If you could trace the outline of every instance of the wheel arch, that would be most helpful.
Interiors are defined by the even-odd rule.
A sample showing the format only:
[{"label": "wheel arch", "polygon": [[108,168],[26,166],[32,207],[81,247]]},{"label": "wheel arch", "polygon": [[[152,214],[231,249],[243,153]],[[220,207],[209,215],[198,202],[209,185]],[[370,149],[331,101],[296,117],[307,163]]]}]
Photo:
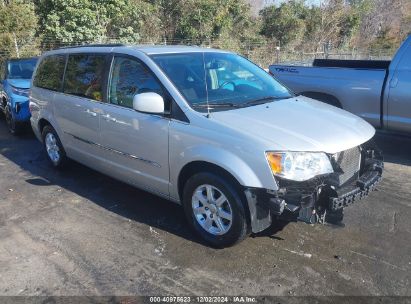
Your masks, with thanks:
[{"label": "wheel arch", "polygon": [[42,133],[45,126],[48,125],[52,126],[53,128],[53,126],[47,119],[43,118],[41,118],[38,123],[38,128],[40,132],[40,134]]},{"label": "wheel arch", "polygon": [[56,123],[54,121],[51,116],[43,116],[38,120],[37,125],[37,129],[40,136],[42,142],[42,134],[44,127],[48,125],[52,127],[56,132],[63,144],[64,145],[62,136],[61,136],[62,134]]},{"label": "wheel arch", "polygon": [[251,220],[250,211],[247,204],[247,199],[245,193],[245,188],[240,183],[236,177],[228,171],[222,167],[213,163],[205,161],[192,161],[184,166],[180,172],[178,179],[177,185],[178,189],[178,194],[180,198],[180,201],[182,201],[183,197],[184,186],[189,179],[191,177],[198,173],[204,172],[213,173],[226,179],[232,183],[235,188],[242,199],[246,213],[247,223],[250,224]]},{"label": "wheel arch", "polygon": [[215,164],[205,161],[192,161],[184,166],[180,172],[177,183],[178,187],[178,193],[181,200],[184,186],[190,177],[198,173],[203,172],[208,172],[218,174],[224,177],[229,179],[239,190],[243,188],[238,180],[230,172],[223,168]]}]

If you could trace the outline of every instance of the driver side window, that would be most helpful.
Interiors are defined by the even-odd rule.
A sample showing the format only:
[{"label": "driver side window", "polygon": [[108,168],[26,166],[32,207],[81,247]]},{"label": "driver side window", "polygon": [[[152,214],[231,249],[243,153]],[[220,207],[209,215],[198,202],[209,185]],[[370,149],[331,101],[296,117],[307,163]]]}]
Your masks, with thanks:
[{"label": "driver side window", "polygon": [[115,57],[113,62],[111,80],[109,92],[109,99],[110,103],[122,106],[129,108],[133,108],[133,99],[136,94],[151,92],[155,92],[164,97],[164,93],[161,85],[151,72],[139,61],[125,57]]}]

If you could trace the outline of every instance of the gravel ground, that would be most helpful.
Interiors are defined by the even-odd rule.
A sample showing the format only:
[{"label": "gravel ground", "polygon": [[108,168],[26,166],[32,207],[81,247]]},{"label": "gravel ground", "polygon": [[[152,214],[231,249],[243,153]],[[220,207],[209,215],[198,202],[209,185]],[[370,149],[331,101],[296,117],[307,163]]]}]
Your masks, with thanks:
[{"label": "gravel ground", "polygon": [[89,295],[261,295],[348,295],[411,296],[411,139],[379,135],[378,142],[385,152],[386,168],[384,179],[378,190],[363,201],[345,211],[345,227],[310,225],[301,223],[277,224],[268,232],[249,238],[237,246],[221,250],[212,249],[202,244],[189,230],[180,207],[98,173],[74,162],[64,171],[54,171],[47,162],[41,146],[31,133],[16,139],[7,133],[4,121],[0,121],[0,295]]}]

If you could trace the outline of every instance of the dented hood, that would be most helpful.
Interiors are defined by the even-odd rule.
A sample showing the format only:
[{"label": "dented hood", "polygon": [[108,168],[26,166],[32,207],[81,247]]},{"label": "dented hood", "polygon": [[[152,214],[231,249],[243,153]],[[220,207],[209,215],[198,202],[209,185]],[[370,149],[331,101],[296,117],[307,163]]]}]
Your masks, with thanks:
[{"label": "dented hood", "polygon": [[302,151],[335,153],[355,147],[371,139],[375,133],[375,129],[363,119],[343,110],[309,98],[300,96],[295,98],[280,100],[261,105],[227,111],[213,113],[211,117],[217,122],[233,130],[264,142],[267,150]]}]

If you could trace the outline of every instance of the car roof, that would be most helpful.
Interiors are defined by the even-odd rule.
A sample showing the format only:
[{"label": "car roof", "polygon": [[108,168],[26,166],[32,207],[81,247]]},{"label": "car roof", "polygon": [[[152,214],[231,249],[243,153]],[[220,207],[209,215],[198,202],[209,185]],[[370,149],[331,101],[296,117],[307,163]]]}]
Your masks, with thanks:
[{"label": "car roof", "polygon": [[228,51],[217,49],[200,47],[196,46],[172,45],[122,45],[117,44],[113,45],[90,45],[78,46],[62,48],[44,53],[47,54],[85,53],[94,52],[118,52],[120,53],[126,51],[135,50],[144,53],[148,55],[161,54],[184,53],[207,52],[216,52],[227,53]]},{"label": "car roof", "polygon": [[149,46],[147,45],[136,45],[138,46],[133,46],[131,47],[135,49],[143,52],[147,54],[148,55],[159,54],[182,53],[205,52],[228,52],[223,50],[218,49],[201,47],[195,46],[171,45],[170,46],[160,45]]}]

